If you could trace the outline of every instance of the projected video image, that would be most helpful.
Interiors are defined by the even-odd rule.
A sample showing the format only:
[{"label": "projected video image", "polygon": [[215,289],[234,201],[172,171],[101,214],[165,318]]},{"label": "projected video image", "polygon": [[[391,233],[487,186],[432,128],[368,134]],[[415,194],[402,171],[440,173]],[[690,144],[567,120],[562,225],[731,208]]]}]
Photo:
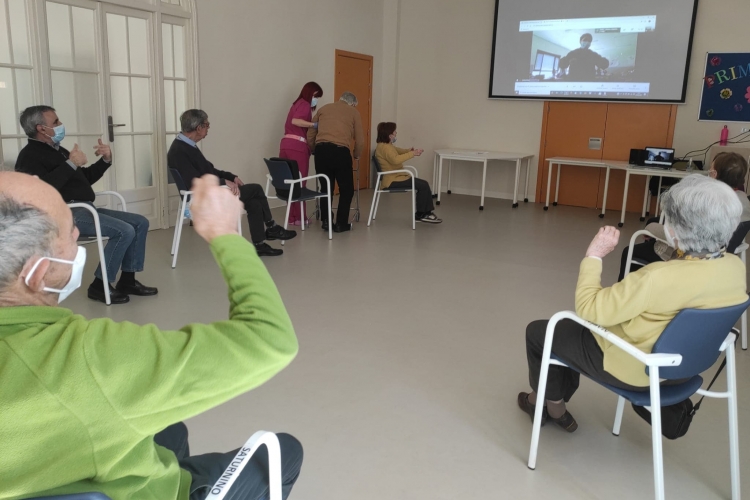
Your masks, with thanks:
[{"label": "projected video image", "polygon": [[671,166],[674,154],[674,149],[662,148],[646,148],[647,154],[647,158],[645,164],[649,165],[650,164]]},{"label": "projected video image", "polygon": [[519,32],[532,32],[529,70],[527,74],[518,75],[516,82],[516,95],[546,95],[643,97],[648,96],[649,84],[646,78],[639,78],[636,65],[639,34],[653,32],[656,27],[656,16],[631,16],[629,17],[524,21],[520,23]]}]

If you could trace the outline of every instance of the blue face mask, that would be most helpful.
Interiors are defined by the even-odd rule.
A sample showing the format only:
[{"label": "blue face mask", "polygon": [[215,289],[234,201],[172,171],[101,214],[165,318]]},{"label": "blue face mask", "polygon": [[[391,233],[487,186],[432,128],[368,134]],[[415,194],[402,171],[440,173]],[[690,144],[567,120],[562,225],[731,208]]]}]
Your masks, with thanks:
[{"label": "blue face mask", "polygon": [[64,140],[65,136],[65,128],[64,123],[60,125],[55,127],[44,127],[46,128],[50,128],[54,131],[54,135],[50,136],[46,134],[55,144],[60,144]]},{"label": "blue face mask", "polygon": [[316,97],[313,97],[311,100],[311,107],[316,107],[318,100]]}]

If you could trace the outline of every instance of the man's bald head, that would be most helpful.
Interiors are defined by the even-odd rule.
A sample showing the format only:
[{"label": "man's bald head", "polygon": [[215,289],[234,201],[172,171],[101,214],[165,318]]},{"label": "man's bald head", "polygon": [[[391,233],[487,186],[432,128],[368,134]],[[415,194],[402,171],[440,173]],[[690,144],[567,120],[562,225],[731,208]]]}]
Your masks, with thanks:
[{"label": "man's bald head", "polygon": [[58,192],[50,185],[33,176],[12,172],[0,172],[0,305],[18,305],[51,304],[51,299],[40,288],[67,280],[70,276],[70,266],[63,267],[46,263],[35,274],[36,279],[33,287],[25,286],[24,278],[36,261],[45,256],[71,260],[75,257],[78,232],[75,227],[71,212]]}]

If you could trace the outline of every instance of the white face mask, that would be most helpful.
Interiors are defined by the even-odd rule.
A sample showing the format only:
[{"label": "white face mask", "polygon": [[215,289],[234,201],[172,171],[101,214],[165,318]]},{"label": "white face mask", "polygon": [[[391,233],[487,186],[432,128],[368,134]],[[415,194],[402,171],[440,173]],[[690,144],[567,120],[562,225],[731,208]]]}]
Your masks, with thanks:
[{"label": "white face mask", "polygon": [[85,248],[78,246],[77,254],[74,260],[72,261],[48,257],[42,257],[36,262],[25,279],[27,287],[31,278],[36,271],[41,262],[45,259],[49,261],[72,265],[71,277],[65,286],[61,289],[56,289],[45,287],[42,289],[45,291],[59,294],[58,303],[62,302],[81,286],[83,272],[86,259],[86,252]]},{"label": "white face mask", "polygon": [[676,249],[678,248],[677,244],[677,240],[675,238],[672,234],[672,230],[670,226],[668,226],[665,221],[664,227],[665,233],[665,239],[667,243],[671,248]]}]

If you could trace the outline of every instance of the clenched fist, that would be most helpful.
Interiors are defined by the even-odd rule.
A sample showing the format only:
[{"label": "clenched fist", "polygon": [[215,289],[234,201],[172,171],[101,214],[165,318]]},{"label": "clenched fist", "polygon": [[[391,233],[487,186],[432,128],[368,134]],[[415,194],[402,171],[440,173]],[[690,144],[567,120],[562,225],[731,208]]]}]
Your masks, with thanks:
[{"label": "clenched fist", "polygon": [[603,258],[615,249],[619,241],[620,231],[616,228],[612,226],[606,226],[601,228],[590,244],[586,253],[586,257],[594,257]]}]

